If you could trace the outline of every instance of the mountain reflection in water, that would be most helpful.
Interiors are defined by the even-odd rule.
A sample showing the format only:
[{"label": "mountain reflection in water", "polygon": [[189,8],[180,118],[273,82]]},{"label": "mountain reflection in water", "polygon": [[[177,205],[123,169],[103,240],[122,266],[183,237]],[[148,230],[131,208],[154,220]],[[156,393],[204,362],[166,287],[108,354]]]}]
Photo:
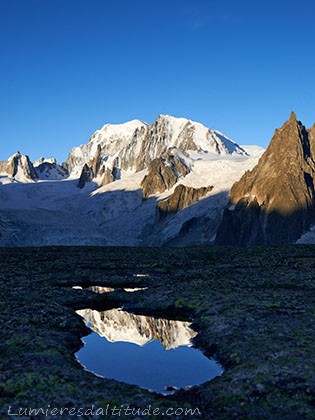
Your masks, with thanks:
[{"label": "mountain reflection in water", "polygon": [[116,309],[101,312],[89,309],[76,311],[84,318],[86,323],[94,332],[84,338],[85,345],[77,354],[77,358],[86,369],[104,377],[139,386],[165,394],[167,387],[183,388],[203,383],[222,373],[222,367],[215,361],[204,356],[202,352],[191,347],[191,341],[198,333],[190,328],[191,323],[180,321],[131,314],[122,310]]},{"label": "mountain reflection in water", "polygon": [[191,339],[198,334],[190,328],[191,322],[185,322],[132,314],[121,310],[116,309],[100,312],[93,310],[88,309],[77,311],[77,313],[84,318],[93,331],[97,332],[100,336],[104,337],[111,342],[127,342],[136,344],[142,346],[155,339],[161,343],[165,349],[176,348],[180,346],[191,346]]},{"label": "mountain reflection in water", "polygon": [[[86,289],[92,291],[95,293],[103,294],[104,293],[109,293],[115,291],[116,289],[111,287],[97,286],[91,286]],[[142,291],[147,289],[147,287],[126,287],[121,289],[127,292],[135,292]]]}]

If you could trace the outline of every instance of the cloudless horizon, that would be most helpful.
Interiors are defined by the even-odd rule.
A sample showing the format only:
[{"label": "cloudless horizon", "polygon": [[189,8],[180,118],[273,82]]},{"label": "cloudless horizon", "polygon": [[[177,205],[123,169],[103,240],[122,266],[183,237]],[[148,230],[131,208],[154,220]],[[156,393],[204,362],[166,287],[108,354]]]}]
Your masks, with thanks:
[{"label": "cloudless horizon", "polygon": [[138,118],[151,124],[159,114],[169,114],[194,120],[221,131],[240,144],[256,144],[266,148],[276,128],[281,126],[293,109],[301,121],[308,127],[315,123],[314,55],[315,35],[314,24],[315,4],[312,0],[255,2],[247,0],[227,0],[223,2],[208,0],[162,0],[155,2],[140,0],[0,0],[0,81],[1,85],[0,100],[0,160],[4,160],[17,151],[27,154],[34,160],[41,156],[54,157],[63,162],[72,147],[86,143],[93,132],[107,123],[121,123]]}]

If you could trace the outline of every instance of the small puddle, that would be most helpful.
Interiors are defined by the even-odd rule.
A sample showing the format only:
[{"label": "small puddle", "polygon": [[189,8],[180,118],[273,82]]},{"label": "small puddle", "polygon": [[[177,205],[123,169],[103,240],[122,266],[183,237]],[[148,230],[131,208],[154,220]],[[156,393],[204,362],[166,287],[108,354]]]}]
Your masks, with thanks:
[{"label": "small puddle", "polygon": [[201,384],[221,374],[223,369],[215,360],[209,359],[200,351],[191,347],[191,341],[198,333],[190,328],[191,323],[132,314],[118,309],[114,309],[101,312],[89,309],[76,311],[84,320],[93,332],[84,339],[85,346],[76,355],[78,360],[87,370],[104,377],[135,385],[164,394],[172,394],[176,390],[182,388],[186,389],[192,386]]},{"label": "small puddle", "polygon": [[[114,292],[116,290],[122,290],[129,293],[134,292],[136,292],[146,290],[149,288],[147,287],[132,287],[118,288],[99,286],[90,286],[85,288],[85,289],[91,291],[95,293],[101,294]],[[80,286],[73,286],[72,288],[75,289],[80,290],[84,289]]]}]

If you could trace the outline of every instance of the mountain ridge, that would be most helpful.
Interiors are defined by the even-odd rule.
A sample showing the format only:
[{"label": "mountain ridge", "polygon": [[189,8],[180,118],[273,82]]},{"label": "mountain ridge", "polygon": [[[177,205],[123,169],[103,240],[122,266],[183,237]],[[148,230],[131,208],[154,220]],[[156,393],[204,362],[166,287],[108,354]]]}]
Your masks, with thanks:
[{"label": "mountain ridge", "polygon": [[[106,124],[91,136],[88,143],[71,149],[66,162],[68,170],[72,176],[82,174],[82,168],[87,165],[84,169],[85,174],[90,174],[83,177],[89,181],[94,180],[100,186],[119,179],[124,172],[137,172],[147,168],[152,161],[162,155],[167,154],[170,149],[177,149],[184,153],[195,151],[220,155],[234,154],[246,155],[245,151],[235,142],[217,130],[212,130],[199,123],[183,118],[178,118],[168,115],[160,114],[154,122],[150,125],[139,120],[135,120],[122,124],[114,125]],[[82,188],[83,181],[79,184]]]},{"label": "mountain ridge", "polygon": [[[199,220],[200,233],[190,236],[189,244],[211,243],[216,232],[222,209],[227,203],[229,190],[233,182],[239,179],[242,173],[255,165],[260,151],[251,156],[240,146],[222,133],[186,119],[160,115],[153,124],[149,124],[136,120],[116,126],[107,124],[93,134],[87,144],[72,149],[67,164],[60,164],[53,158],[41,158],[32,164],[36,175],[23,183],[4,173],[1,178],[0,195],[0,245],[7,246],[56,245],[126,245],[130,246],[149,245],[162,245],[182,236],[191,220]],[[161,208],[170,209],[166,217],[156,217]]]}]

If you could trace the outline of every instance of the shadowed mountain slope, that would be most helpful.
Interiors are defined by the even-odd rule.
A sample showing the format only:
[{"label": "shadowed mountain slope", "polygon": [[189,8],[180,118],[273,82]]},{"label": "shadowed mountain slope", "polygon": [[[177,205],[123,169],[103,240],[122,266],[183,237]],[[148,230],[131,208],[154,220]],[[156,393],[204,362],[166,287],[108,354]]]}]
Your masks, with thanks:
[{"label": "shadowed mountain slope", "polygon": [[296,241],[315,221],[315,192],[314,188],[315,172],[315,145],[314,126],[308,131],[292,112],[290,118],[281,128],[276,130],[269,146],[253,170],[247,172],[231,187],[229,207],[225,209],[222,221],[219,227],[215,243],[222,244],[248,246],[253,245],[291,243]]}]

